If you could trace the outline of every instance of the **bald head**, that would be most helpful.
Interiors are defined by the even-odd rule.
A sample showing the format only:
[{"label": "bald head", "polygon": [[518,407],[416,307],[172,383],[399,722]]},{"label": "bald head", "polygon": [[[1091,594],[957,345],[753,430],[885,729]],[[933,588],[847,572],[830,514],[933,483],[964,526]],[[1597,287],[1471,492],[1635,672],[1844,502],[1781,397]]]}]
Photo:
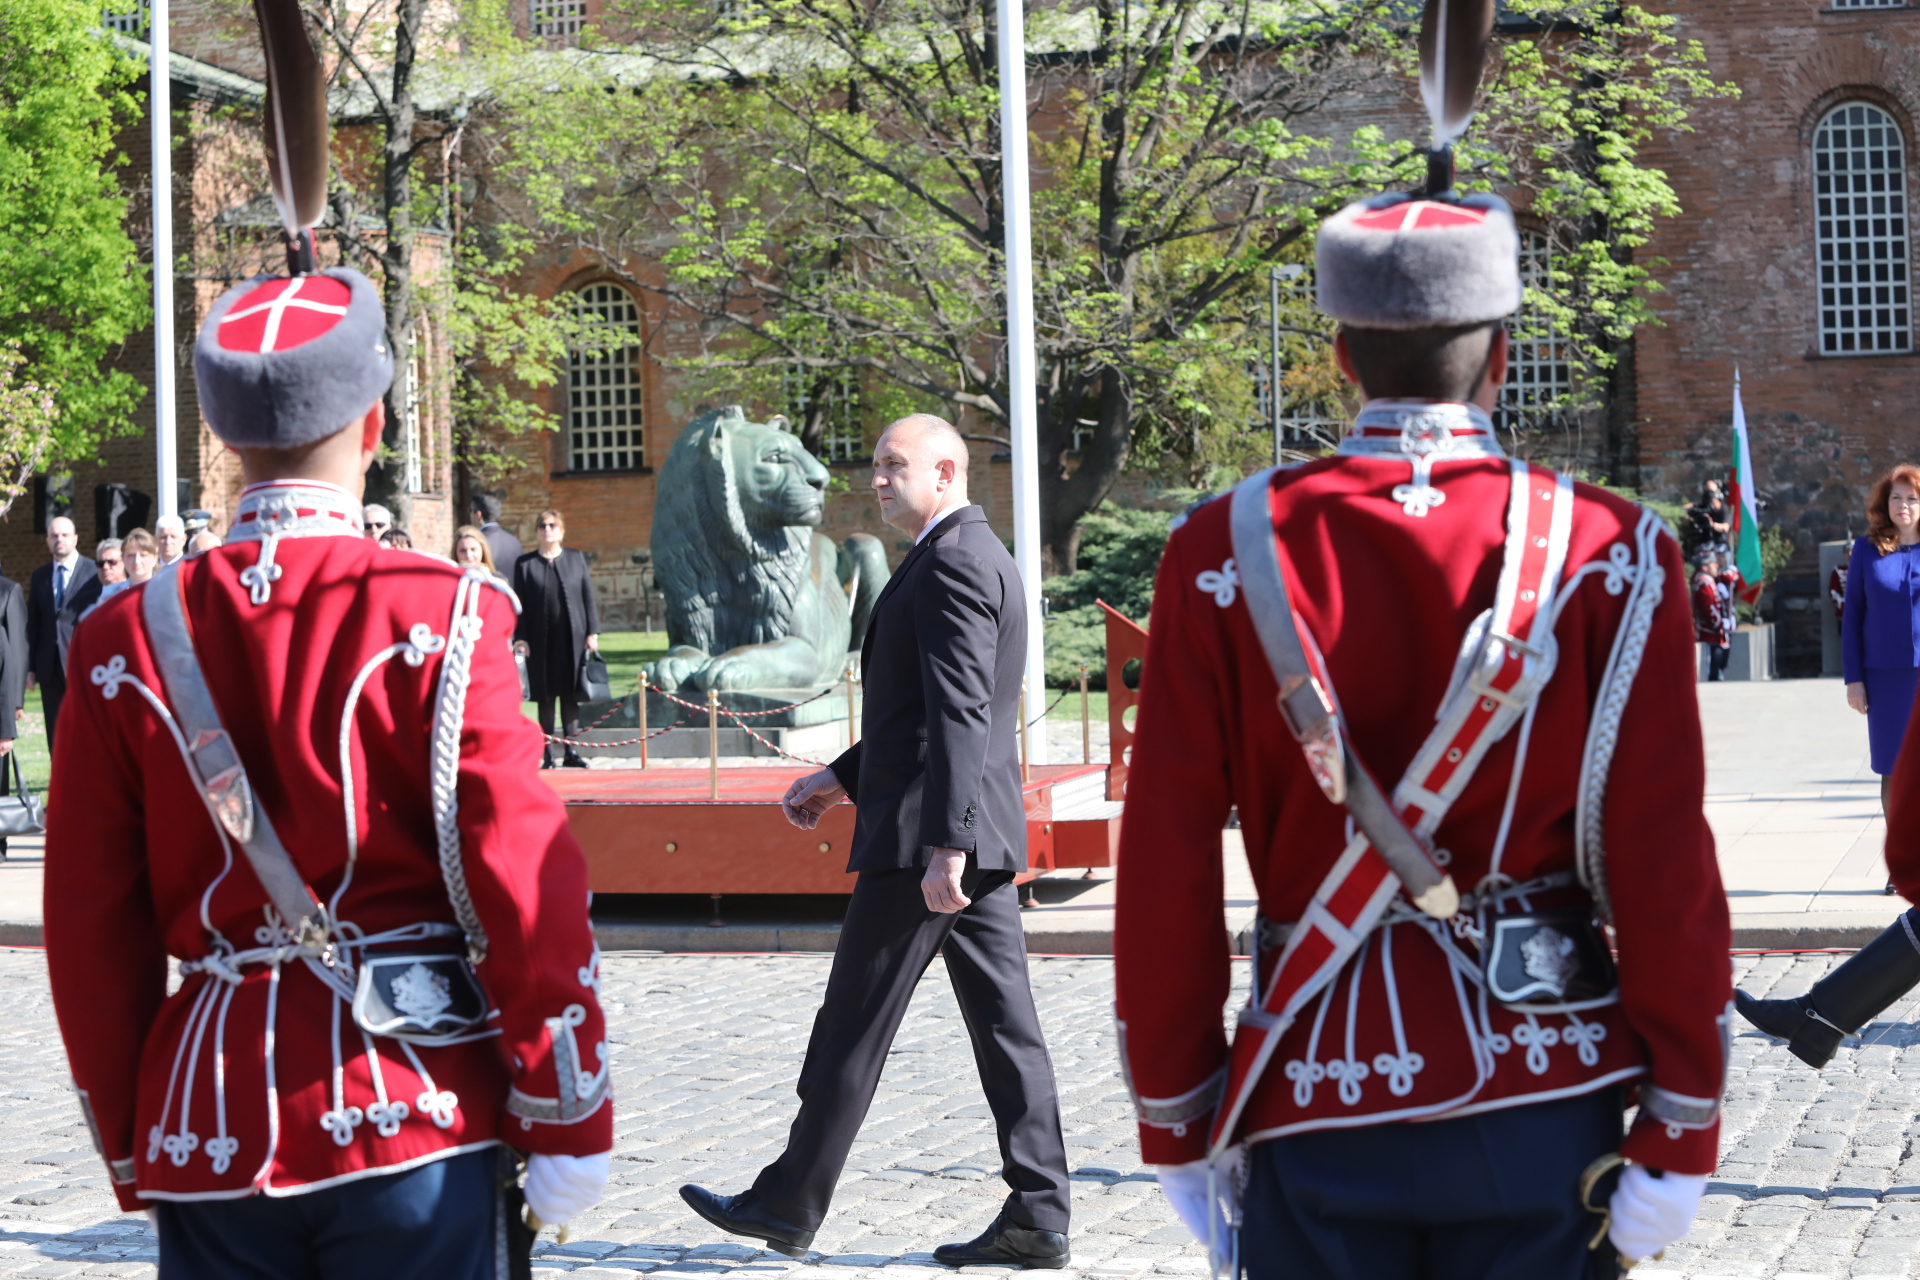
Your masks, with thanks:
[{"label": "bald head", "polygon": [[63,515],[54,517],[47,522],[46,540],[49,550],[56,560],[65,561],[75,554],[77,546],[77,533],[75,525],[71,519]]},{"label": "bald head", "polygon": [[910,414],[888,426],[875,446],[873,487],[880,502],[882,520],[915,538],[937,517],[967,503],[968,448],[956,428],[941,418],[928,414]]}]

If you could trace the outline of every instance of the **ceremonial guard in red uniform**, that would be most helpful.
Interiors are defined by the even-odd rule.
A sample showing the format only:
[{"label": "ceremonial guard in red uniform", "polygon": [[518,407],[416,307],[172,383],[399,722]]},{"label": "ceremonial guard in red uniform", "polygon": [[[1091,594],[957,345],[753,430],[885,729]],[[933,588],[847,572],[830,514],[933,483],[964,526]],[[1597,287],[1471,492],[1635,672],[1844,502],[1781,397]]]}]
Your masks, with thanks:
[{"label": "ceremonial guard in red uniform", "polygon": [[1732,604],[1733,591],[1718,572],[1719,558],[1710,547],[1696,552],[1692,591],[1696,639],[1706,646],[1709,667],[1708,680],[1715,682],[1723,680],[1729,657],[1734,624]]},{"label": "ceremonial guard in red uniform", "polygon": [[[78,629],[50,800],[45,915],[53,995],[79,1097],[123,1209],[158,1208],[162,1276],[503,1277],[527,1262],[514,1152],[530,1153],[524,1197],[538,1217],[558,1222],[597,1201],[611,1145],[608,1051],[584,863],[557,798],[536,776],[540,734],[521,714],[510,644],[517,605],[491,575],[362,539],[359,489],[380,437],[392,365],[376,290],[353,270],[310,271],[312,239],[298,227],[302,275],[248,279],[214,303],[194,347],[201,411],[238,455],[248,482],[225,546],[172,566],[103,605]],[[178,957],[179,989],[168,994],[168,956]]]},{"label": "ceremonial guard in red uniform", "polygon": [[[1490,419],[1507,366],[1503,319],[1521,303],[1516,225],[1497,197],[1452,195],[1444,152],[1423,196],[1385,195],[1350,206],[1322,225],[1316,250],[1319,306],[1342,323],[1335,354],[1368,399],[1335,455],[1260,474],[1190,514],[1171,536],[1158,576],[1122,835],[1116,939],[1117,1019],[1145,1157],[1194,1233],[1258,1278],[1553,1280],[1612,1275],[1684,1234],[1715,1159],[1730,1019],[1729,918],[1706,819],[1691,604],[1680,549],[1653,512],[1503,452]],[[1222,920],[1221,830],[1236,808],[1261,903],[1253,992],[1229,1041],[1220,1024],[1231,965]],[[1491,6],[1428,4],[1426,28],[1477,63],[1491,28]]]}]

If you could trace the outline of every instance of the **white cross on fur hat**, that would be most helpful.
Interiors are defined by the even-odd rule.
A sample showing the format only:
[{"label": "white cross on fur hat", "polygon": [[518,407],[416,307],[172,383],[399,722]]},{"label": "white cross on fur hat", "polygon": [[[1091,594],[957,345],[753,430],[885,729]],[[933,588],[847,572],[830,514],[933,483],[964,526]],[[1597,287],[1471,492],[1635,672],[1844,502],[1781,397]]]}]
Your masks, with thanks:
[{"label": "white cross on fur hat", "polygon": [[343,429],[385,395],[393,380],[393,364],[386,340],[384,312],[373,285],[361,274],[348,268],[335,268],[292,278],[258,275],[231,289],[214,303],[195,342],[194,365],[202,412],[220,439],[236,447],[289,448],[311,443]]}]

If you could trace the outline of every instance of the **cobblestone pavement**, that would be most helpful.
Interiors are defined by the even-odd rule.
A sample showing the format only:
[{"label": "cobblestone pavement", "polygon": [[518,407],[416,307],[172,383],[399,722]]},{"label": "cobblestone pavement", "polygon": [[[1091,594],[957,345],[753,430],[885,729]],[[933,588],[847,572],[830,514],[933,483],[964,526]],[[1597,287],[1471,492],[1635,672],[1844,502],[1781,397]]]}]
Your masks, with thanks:
[{"label": "cobblestone pavement", "polygon": [[[795,1105],[791,1088],[829,964],[824,956],[607,956],[603,986],[616,1042],[617,1141],[614,1177],[604,1204],[577,1222],[568,1246],[544,1246],[536,1268],[597,1278],[651,1271],[823,1280],[931,1280],[933,1244],[971,1237],[991,1219],[1003,1192],[992,1131],[945,975],[936,964],[914,1002],[815,1253],[802,1264],[723,1238],[683,1209],[676,1188],[687,1180],[738,1191],[784,1139]],[[1912,1023],[1920,992],[1820,1074],[1743,1024],[1735,1043],[1721,1165],[1693,1235],[1634,1273],[1638,1280],[1802,1280],[1908,1276],[1920,1271],[1920,1114],[1920,1027]],[[68,1087],[39,952],[0,950],[0,1276],[152,1276],[154,1247],[143,1217],[117,1214]],[[1092,957],[1035,959],[1032,975],[1060,1081],[1074,1195],[1074,1269],[1061,1279],[1204,1274],[1202,1251],[1187,1238],[1137,1159],[1125,1093],[1113,1062],[1109,960]],[[1750,991],[1797,995],[1834,962],[1829,955],[1737,957],[1734,968]]]}]

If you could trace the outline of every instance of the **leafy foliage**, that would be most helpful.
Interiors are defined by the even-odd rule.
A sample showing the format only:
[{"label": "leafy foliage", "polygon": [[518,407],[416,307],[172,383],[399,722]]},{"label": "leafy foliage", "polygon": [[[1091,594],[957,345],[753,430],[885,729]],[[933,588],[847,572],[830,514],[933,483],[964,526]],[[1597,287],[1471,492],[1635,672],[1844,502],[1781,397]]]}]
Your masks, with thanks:
[{"label": "leafy foliage", "polygon": [[1150,614],[1155,576],[1172,526],[1173,513],[1126,508],[1107,502],[1082,522],[1078,565],[1072,573],[1044,580],[1041,589],[1052,607],[1045,638],[1048,685],[1058,688],[1077,684],[1080,664],[1088,664],[1091,687],[1105,690],[1105,617],[1095,601],[1104,601],[1144,627]]},{"label": "leafy foliage", "polygon": [[[515,104],[515,120],[555,145],[515,147],[498,173],[515,190],[512,215],[563,235],[611,265],[660,246],[666,296],[705,322],[699,371],[777,409],[799,380],[845,371],[1000,429],[1007,407],[994,11],[991,0],[757,0],[715,23],[708,0],[631,0],[604,21],[645,35],[631,46],[587,39],[588,52],[549,62]],[[1292,416],[1339,417],[1342,392],[1303,273],[1320,219],[1359,194],[1414,185],[1425,165],[1417,144],[1375,125],[1336,138],[1330,106],[1405,85],[1412,131],[1412,44],[1397,0],[1219,6],[1207,0],[1095,0],[1084,6],[1032,6],[1027,26],[1037,182],[1033,192],[1043,537],[1055,567],[1076,563],[1076,528],[1130,466],[1190,485],[1220,465],[1240,469],[1272,448],[1255,418],[1247,367],[1266,361],[1268,272],[1291,269],[1280,307],[1288,358],[1281,402]],[[1634,260],[1655,220],[1678,209],[1669,185],[1637,160],[1653,130],[1682,127],[1691,101],[1714,92],[1699,48],[1671,37],[1672,19],[1596,0],[1516,0],[1509,10],[1546,28],[1504,39],[1480,118],[1461,150],[1463,186],[1517,192],[1542,219],[1556,258],[1533,312],[1568,338],[1585,403],[1599,395],[1626,334],[1648,318],[1649,263]]]},{"label": "leafy foliage", "polygon": [[[103,369],[102,362],[147,320],[147,276],[125,227],[128,203],[116,176],[115,133],[139,118],[140,110],[126,89],[140,68],[101,32],[99,6],[80,0],[0,0],[0,339],[11,345],[0,361],[10,379],[18,366],[30,373],[30,385],[53,396],[58,411],[36,416],[37,429],[48,431],[47,462],[91,456],[103,439],[132,430],[127,416],[143,394],[139,382],[123,371]],[[16,432],[15,404],[8,403],[3,431]],[[0,444],[7,476],[17,454]]]},{"label": "leafy foliage", "polygon": [[40,469],[52,449],[61,410],[52,391],[29,378],[19,378],[24,360],[17,341],[0,341],[0,516],[4,516],[18,498],[27,492],[32,476]]}]

